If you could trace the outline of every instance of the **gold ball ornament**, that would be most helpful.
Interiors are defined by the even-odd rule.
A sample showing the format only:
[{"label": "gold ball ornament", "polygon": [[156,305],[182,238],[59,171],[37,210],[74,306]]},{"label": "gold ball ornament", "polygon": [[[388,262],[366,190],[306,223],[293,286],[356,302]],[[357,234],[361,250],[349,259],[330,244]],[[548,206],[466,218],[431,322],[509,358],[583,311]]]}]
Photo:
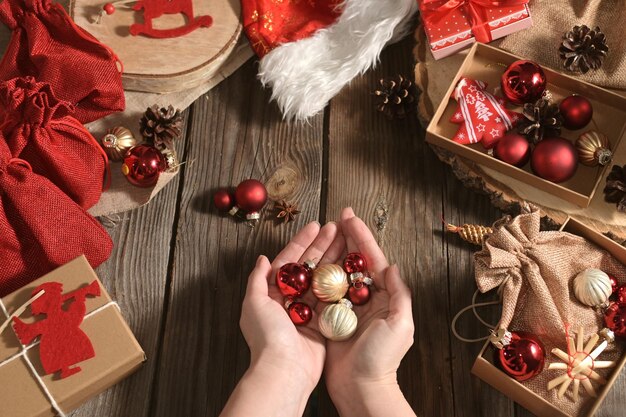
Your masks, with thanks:
[{"label": "gold ball ornament", "polygon": [[341,266],[334,264],[327,264],[319,267],[313,271],[312,286],[312,290],[315,296],[320,300],[324,302],[335,302],[341,300],[348,290],[349,286],[348,278],[346,273]]},{"label": "gold ball ornament", "polygon": [[343,341],[348,339],[355,333],[357,326],[357,317],[352,308],[352,303],[346,299],[341,299],[338,303],[329,305],[325,308],[319,317],[318,324],[321,334],[328,339],[334,341]]},{"label": "gold ball ornament", "polygon": [[603,166],[609,164],[613,155],[610,143],[606,135],[596,131],[591,130],[582,134],[576,141],[575,145],[579,158],[580,163],[584,165],[593,167],[599,165]]},{"label": "gold ball ornament", "polygon": [[612,292],[611,280],[607,274],[599,269],[590,268],[583,271],[576,276],[573,281],[573,288],[576,298],[582,303],[588,306],[595,307],[600,307],[606,304]]},{"label": "gold ball ornament", "polygon": [[123,160],[128,150],[138,144],[138,142],[130,130],[122,126],[118,126],[108,130],[104,137],[101,139],[101,143],[104,150],[108,157],[112,161],[119,162]]}]

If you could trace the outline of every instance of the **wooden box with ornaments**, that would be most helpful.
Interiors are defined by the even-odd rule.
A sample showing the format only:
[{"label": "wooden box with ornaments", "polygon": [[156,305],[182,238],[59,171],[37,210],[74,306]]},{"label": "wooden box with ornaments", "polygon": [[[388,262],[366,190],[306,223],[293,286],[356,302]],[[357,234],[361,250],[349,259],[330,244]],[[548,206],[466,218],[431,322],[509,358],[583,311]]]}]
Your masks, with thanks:
[{"label": "wooden box with ornaments", "polygon": [[[519,333],[520,338],[512,328],[513,338],[509,345],[499,350],[495,342],[499,335],[492,335],[478,355],[472,368],[472,373],[539,417],[590,417],[596,414],[608,393],[626,364],[623,343],[626,331],[626,285],[619,286],[616,279],[597,269],[587,269],[579,273],[571,282],[570,301],[582,307],[596,308],[596,313],[607,327],[597,334],[586,334],[574,324],[570,330],[568,349],[545,350],[539,338]],[[560,230],[582,237],[605,250],[621,264],[626,266],[626,248],[592,229],[576,219],[569,218]],[[531,383],[538,375],[550,369],[547,387],[554,397],[572,405],[572,411],[551,402],[531,389],[537,385]],[[606,358],[608,350],[621,352],[619,359],[607,362]]]},{"label": "wooden box with ornaments", "polygon": [[614,163],[620,164],[625,161],[611,161],[612,154],[619,147],[626,130],[626,98],[567,75],[541,67],[530,61],[485,44],[477,43],[472,47],[443,100],[427,128],[426,141],[488,168],[495,170],[583,208],[588,206],[607,170]]}]

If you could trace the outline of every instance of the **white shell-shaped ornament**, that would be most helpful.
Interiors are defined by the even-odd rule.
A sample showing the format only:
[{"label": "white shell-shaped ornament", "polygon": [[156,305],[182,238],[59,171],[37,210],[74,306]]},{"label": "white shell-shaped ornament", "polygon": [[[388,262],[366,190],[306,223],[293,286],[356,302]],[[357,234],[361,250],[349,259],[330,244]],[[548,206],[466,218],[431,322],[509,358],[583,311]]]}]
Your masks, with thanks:
[{"label": "white shell-shaped ornament", "polygon": [[324,302],[335,302],[341,300],[346,293],[349,287],[348,278],[346,273],[341,266],[334,264],[327,264],[319,267],[313,271],[312,286],[312,290],[315,296],[320,300]]},{"label": "white shell-shaped ornament", "polygon": [[608,300],[612,292],[612,286],[609,276],[604,272],[598,269],[590,268],[583,271],[576,276],[573,281],[573,288],[576,298],[582,303],[588,306],[595,307],[604,305]]},{"label": "white shell-shaped ornament", "polygon": [[352,309],[352,305],[349,300],[341,299],[339,303],[328,305],[319,317],[318,324],[321,334],[328,339],[334,341],[343,341],[348,339],[355,333],[357,326],[357,317]]}]

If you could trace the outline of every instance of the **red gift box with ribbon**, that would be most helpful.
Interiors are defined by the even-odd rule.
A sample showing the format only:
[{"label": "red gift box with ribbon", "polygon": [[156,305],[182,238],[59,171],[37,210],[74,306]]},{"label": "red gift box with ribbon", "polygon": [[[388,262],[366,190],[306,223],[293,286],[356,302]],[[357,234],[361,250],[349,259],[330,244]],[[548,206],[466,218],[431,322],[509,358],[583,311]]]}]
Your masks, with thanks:
[{"label": "red gift box with ribbon", "polygon": [[475,42],[489,43],[491,41],[532,26],[532,21],[528,7],[528,0],[418,0],[423,24],[434,58],[439,59],[453,54],[469,46]]}]

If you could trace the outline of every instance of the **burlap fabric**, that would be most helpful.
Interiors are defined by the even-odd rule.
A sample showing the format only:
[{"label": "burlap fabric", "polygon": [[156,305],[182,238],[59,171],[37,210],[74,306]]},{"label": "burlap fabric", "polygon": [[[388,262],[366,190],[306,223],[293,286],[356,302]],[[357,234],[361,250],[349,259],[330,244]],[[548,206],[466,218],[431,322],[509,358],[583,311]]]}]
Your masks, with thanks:
[{"label": "burlap fabric", "polygon": [[602,31],[606,34],[609,51],[602,67],[595,71],[591,70],[587,74],[576,75],[581,79],[594,84],[609,88],[620,89],[626,89],[626,37],[623,32],[626,21],[626,10],[623,0],[531,0],[530,7],[533,23],[532,27],[507,36],[500,45],[501,48],[551,68],[560,69],[564,71],[558,50],[564,33],[568,31],[575,25],[585,24],[591,27],[599,26]]},{"label": "burlap fabric", "polygon": [[[494,225],[494,232],[485,242],[482,250],[475,255],[476,279],[479,290],[485,292],[502,285],[503,303],[499,327],[514,331],[526,331],[537,335],[546,346],[546,366],[551,361],[561,361],[549,352],[556,346],[567,352],[566,339],[566,326],[570,325],[570,332],[582,325],[587,339],[604,327],[601,314],[577,301],[571,289],[571,282],[578,273],[588,268],[598,268],[624,282],[626,277],[626,268],[607,252],[582,237],[565,232],[555,231],[540,231],[540,215],[537,209],[531,208],[529,213],[522,214],[512,219],[506,218]],[[545,369],[539,376],[523,383],[528,387],[561,409],[573,416],[583,415],[594,400],[584,393],[578,403],[572,402],[569,391],[563,399],[558,399],[555,390],[547,392],[547,382],[565,372]],[[601,355],[600,360],[618,360],[624,347],[619,343],[615,343]],[[597,371],[607,377],[610,369]]]}]

